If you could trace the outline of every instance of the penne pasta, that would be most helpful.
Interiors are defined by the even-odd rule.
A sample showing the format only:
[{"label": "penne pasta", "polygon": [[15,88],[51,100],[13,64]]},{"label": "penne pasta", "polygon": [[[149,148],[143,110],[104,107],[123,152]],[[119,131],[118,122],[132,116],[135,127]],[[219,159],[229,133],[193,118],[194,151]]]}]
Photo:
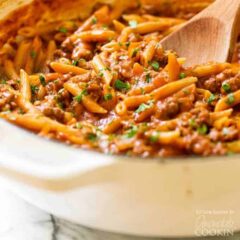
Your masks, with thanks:
[{"label": "penne pasta", "polygon": [[67,64],[56,62],[51,62],[50,65],[51,67],[55,72],[65,74],[65,73],[82,74],[87,73],[88,71],[82,68]]},{"label": "penne pasta", "polygon": [[215,107],[215,112],[223,111],[224,110],[229,109],[239,104],[240,102],[240,90],[237,91],[233,93],[231,93],[227,96],[221,98],[217,103]]}]

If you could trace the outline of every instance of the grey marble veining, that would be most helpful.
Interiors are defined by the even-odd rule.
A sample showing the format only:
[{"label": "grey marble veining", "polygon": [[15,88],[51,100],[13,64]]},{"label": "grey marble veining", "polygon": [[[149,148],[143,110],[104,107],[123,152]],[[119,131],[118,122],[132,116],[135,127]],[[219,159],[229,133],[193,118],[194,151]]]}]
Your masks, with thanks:
[{"label": "grey marble veining", "polygon": [[[152,238],[128,236],[104,232],[83,227],[55,217],[27,203],[17,196],[7,190],[0,188],[0,240],[164,240],[159,238]],[[235,236],[226,238],[206,238],[203,240],[217,240],[221,239],[232,240],[240,240],[240,233]],[[201,240],[204,238],[197,238]]]}]

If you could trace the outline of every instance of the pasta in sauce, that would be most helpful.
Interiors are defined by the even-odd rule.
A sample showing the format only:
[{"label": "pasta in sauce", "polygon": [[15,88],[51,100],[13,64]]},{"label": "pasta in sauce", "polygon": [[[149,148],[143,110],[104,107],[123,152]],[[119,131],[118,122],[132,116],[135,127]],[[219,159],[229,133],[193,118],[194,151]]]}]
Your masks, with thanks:
[{"label": "pasta in sauce", "polygon": [[183,66],[185,59],[170,50],[164,49],[159,43],[161,39],[181,26],[192,13],[178,17],[155,16],[141,9],[123,15],[116,19],[111,19],[111,9],[107,6],[102,6],[83,22],[78,20],[57,22],[39,29],[30,25],[21,27],[15,37],[8,40],[3,46],[0,54],[2,70],[2,75],[0,81],[0,117],[20,126],[33,131],[42,136],[59,140],[89,149],[93,149],[106,153],[134,155],[145,157],[152,156],[195,155],[207,156],[212,155],[221,155],[240,152],[240,69],[237,49],[232,63],[209,63],[185,69]]}]

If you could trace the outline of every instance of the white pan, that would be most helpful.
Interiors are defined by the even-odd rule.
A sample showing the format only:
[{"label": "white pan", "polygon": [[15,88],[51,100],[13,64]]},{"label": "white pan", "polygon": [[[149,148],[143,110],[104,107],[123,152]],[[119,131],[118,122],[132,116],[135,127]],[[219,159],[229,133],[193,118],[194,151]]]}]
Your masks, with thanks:
[{"label": "white pan", "polygon": [[49,212],[58,216],[86,226],[113,232],[118,232],[137,235],[170,237],[177,236],[192,236],[208,234],[216,234],[220,231],[230,234],[235,231],[240,229],[240,155],[221,157],[204,158],[196,157],[170,159],[166,160],[140,159],[121,156],[111,156],[79,149],[39,137],[34,134],[0,120],[0,174],[6,178],[5,183],[13,190],[30,202]]},{"label": "white pan", "polygon": [[0,173],[18,181],[12,181],[10,186],[28,201],[53,214],[78,223],[95,228],[115,232],[149,236],[191,236],[201,234],[203,221],[209,224],[227,221],[222,229],[240,230],[240,193],[239,189],[240,179],[240,162],[239,155],[217,158],[209,158],[169,159],[164,161],[145,159],[146,160],[117,156],[108,156],[101,154],[77,149],[44,139],[0,120]]}]

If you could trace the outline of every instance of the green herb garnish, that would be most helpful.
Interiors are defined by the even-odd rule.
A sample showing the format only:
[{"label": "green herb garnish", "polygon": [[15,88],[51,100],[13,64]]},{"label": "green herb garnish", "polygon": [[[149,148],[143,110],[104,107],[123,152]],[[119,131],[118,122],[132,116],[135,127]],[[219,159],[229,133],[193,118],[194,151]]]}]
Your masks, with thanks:
[{"label": "green herb garnish", "polygon": [[137,126],[131,126],[133,127],[129,130],[127,132],[124,136],[127,138],[131,138],[135,136],[137,134],[138,130]]},{"label": "green herb garnish", "polygon": [[147,73],[146,76],[146,82],[149,83],[150,83],[152,79],[151,78],[150,73]]},{"label": "green herb garnish", "polygon": [[157,132],[154,132],[150,137],[150,141],[151,143],[155,143],[158,142],[159,138],[159,134],[161,133]]},{"label": "green herb garnish", "polygon": [[130,42],[126,42],[125,45],[127,48],[130,46]]},{"label": "green herb garnish", "polygon": [[203,135],[207,134],[208,130],[208,126],[205,124],[203,124],[197,128],[197,130],[199,134]]},{"label": "green herb garnish", "polygon": [[132,57],[136,57],[140,49],[139,48],[135,48],[132,53]]},{"label": "green herb garnish", "polygon": [[154,61],[149,64],[152,66],[155,71],[158,71],[160,67],[159,63],[156,61]]},{"label": "green herb garnish", "polygon": [[74,60],[72,63],[73,66],[78,66],[79,62],[79,60]]},{"label": "green herb garnish", "polygon": [[84,89],[81,93],[74,98],[79,104],[82,100],[82,97],[88,94],[87,89]]},{"label": "green herb garnish", "polygon": [[129,90],[130,88],[130,84],[128,83],[126,83],[118,79],[117,79],[114,84],[115,88],[118,90]]},{"label": "green herb garnish", "polygon": [[229,105],[231,105],[235,102],[235,98],[233,94],[231,93],[232,94],[228,94],[227,101],[225,102]]},{"label": "green herb garnish", "polygon": [[59,30],[59,32],[66,34],[68,32],[67,28],[64,27],[60,27]]},{"label": "green herb garnish", "polygon": [[230,93],[231,91],[231,87],[228,83],[224,83],[222,86],[222,88],[226,93]]},{"label": "green herb garnish", "polygon": [[31,89],[32,94],[34,94],[39,90],[38,86],[31,85],[30,87]]},{"label": "green herb garnish", "polygon": [[94,16],[92,19],[92,24],[96,24],[97,22],[97,18]]},{"label": "green herb garnish", "polygon": [[216,96],[213,94],[211,94],[207,101],[208,104],[210,104],[216,100]]},{"label": "green herb garnish", "polygon": [[153,105],[149,104],[150,105],[143,103],[142,103],[135,112],[138,113],[140,113],[146,110],[147,109],[148,109]]},{"label": "green herb garnish", "polygon": [[104,95],[104,100],[107,101],[111,100],[113,97],[111,93],[108,93]]},{"label": "green herb garnish", "polygon": [[190,127],[192,128],[196,128],[197,127],[197,123],[196,123],[195,119],[190,119],[189,122]]},{"label": "green herb garnish", "polygon": [[46,86],[46,80],[44,76],[43,75],[39,75],[39,79],[42,86]]},{"label": "green herb garnish", "polygon": [[97,135],[93,133],[89,133],[87,137],[88,140],[92,142],[96,141],[97,139]]},{"label": "green herb garnish", "polygon": [[182,79],[186,78],[186,74],[183,72],[181,72],[179,76],[180,79]]}]

